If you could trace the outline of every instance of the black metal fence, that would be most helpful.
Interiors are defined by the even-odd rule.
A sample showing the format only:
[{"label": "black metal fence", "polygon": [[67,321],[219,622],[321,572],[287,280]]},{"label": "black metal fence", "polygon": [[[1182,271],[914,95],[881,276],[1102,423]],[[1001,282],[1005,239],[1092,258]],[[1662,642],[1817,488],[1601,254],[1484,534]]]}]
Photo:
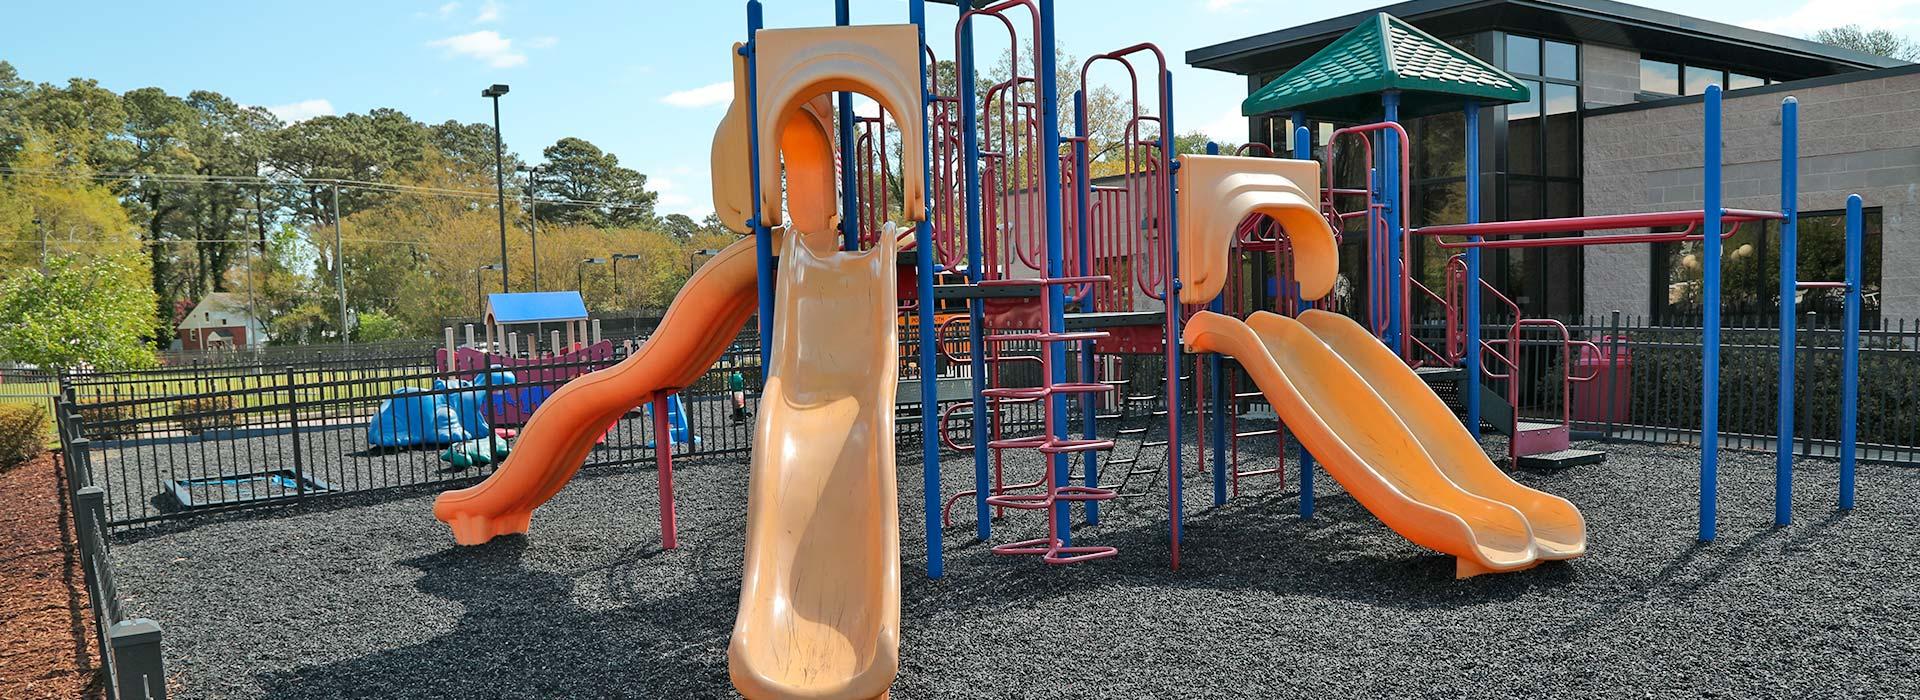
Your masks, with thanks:
[{"label": "black metal fence", "polygon": [[160,623],[151,619],[128,617],[117,591],[109,555],[107,491],[91,482],[92,473],[90,440],[78,432],[79,418],[72,403],[63,399],[56,404],[56,426],[62,443],[68,504],[73,518],[81,571],[93,614],[92,629],[108,696],[117,700],[163,699],[168,696],[161,643],[163,631]]},{"label": "black metal fence", "polygon": [[[1520,412],[1523,417],[1557,419],[1562,402],[1562,378],[1568,374],[1594,379],[1570,384],[1569,408],[1574,427],[1596,437],[1700,445],[1703,328],[1698,325],[1650,325],[1642,318],[1612,315],[1571,320],[1566,324],[1573,338],[1593,342],[1601,352],[1578,350],[1563,357],[1557,341],[1540,332],[1525,335],[1519,354]],[[1920,323],[1887,319],[1861,331],[1858,407],[1858,456],[1865,460],[1920,463],[1920,414],[1912,397],[1920,396]],[[1721,333],[1722,361],[1719,397],[1721,445],[1736,449],[1773,450],[1778,436],[1780,332],[1777,327],[1756,325],[1724,327]],[[1795,337],[1794,438],[1799,455],[1837,456],[1841,410],[1841,328],[1837,317],[1810,314],[1800,325]],[[1484,381],[1497,395],[1506,393],[1503,380]],[[1504,337],[1505,329],[1487,326],[1484,338]]]}]

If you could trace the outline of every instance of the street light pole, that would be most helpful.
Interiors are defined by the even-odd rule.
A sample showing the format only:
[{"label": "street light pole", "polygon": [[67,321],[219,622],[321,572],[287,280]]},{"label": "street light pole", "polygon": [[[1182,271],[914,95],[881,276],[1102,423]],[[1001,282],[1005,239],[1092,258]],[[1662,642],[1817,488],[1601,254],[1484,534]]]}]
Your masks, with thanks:
[{"label": "street light pole", "polygon": [[496,179],[497,201],[501,256],[500,268],[503,293],[509,293],[510,289],[508,280],[507,259],[506,219],[504,205],[504,162],[502,137],[500,127],[500,117],[499,98],[509,92],[509,86],[504,84],[494,84],[482,91],[482,96],[492,99],[496,164]]},{"label": "street light pole", "polygon": [[344,286],[344,255],[342,245],[341,226],[342,226],[339,208],[339,182],[334,182],[332,192],[333,225],[335,236],[334,252],[339,309],[339,334],[343,345],[349,345],[348,312],[346,290]]},{"label": "street light pole", "polygon": [[528,177],[527,192],[529,219],[529,232],[531,251],[532,279],[533,291],[537,292],[541,290],[538,261],[537,214],[536,186],[540,168],[536,166],[531,167],[519,166],[516,171],[527,173]]},{"label": "street light pole", "polygon": [[641,259],[641,255],[636,253],[617,253],[611,255],[612,263],[612,272],[614,279],[616,299],[620,301],[624,307],[625,300],[621,288],[621,280],[618,270],[618,262],[624,259],[637,261]]},{"label": "street light pole", "polygon": [[584,281],[584,269],[586,265],[593,264],[605,264],[609,261],[604,258],[585,258],[576,266],[577,276],[577,287],[584,301],[585,294]]},{"label": "street light pole", "polygon": [[481,285],[482,281],[481,272],[498,269],[503,269],[503,266],[499,264],[487,264],[476,269],[475,279],[476,293],[476,318],[480,318],[484,324],[485,307]]}]

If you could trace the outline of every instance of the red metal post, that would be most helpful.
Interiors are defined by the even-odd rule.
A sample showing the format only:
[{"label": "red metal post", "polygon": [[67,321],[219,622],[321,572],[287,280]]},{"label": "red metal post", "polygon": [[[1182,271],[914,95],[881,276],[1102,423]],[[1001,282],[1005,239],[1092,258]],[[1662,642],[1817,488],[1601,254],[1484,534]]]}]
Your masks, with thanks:
[{"label": "red metal post", "polygon": [[672,436],[668,413],[671,393],[656,393],[652,403],[654,439],[661,517],[662,548],[668,550],[677,549],[677,529],[674,496],[672,464]]}]

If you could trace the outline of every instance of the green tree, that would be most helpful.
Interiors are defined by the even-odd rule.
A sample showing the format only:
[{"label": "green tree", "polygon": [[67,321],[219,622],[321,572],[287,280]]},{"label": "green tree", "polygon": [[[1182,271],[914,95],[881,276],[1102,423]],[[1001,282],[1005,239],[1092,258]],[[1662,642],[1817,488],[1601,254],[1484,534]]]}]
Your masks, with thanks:
[{"label": "green tree", "polygon": [[153,294],[141,281],[141,273],[112,257],[95,257],[84,263],[65,257],[50,261],[46,274],[32,268],[13,275],[0,284],[0,358],[58,370],[87,366],[108,370],[148,367],[156,361],[145,339],[154,331]]},{"label": "green tree", "polygon": [[610,206],[541,206],[538,212],[541,221],[559,224],[580,224],[605,227],[653,227],[656,223],[654,209],[659,194],[647,189],[647,175],[620,165],[617,157],[581,138],[565,137],[542,151],[545,161],[535,191],[545,197],[604,202]]},{"label": "green tree", "polygon": [[1920,58],[1920,44],[1906,36],[1883,29],[1866,30],[1856,23],[1816,31],[1810,38],[1814,41],[1875,55],[1883,56],[1904,61],[1913,61]]},{"label": "green tree", "polygon": [[691,237],[700,231],[700,226],[694,222],[691,218],[684,214],[674,213],[661,219],[659,227],[662,232],[674,237],[683,239]]}]

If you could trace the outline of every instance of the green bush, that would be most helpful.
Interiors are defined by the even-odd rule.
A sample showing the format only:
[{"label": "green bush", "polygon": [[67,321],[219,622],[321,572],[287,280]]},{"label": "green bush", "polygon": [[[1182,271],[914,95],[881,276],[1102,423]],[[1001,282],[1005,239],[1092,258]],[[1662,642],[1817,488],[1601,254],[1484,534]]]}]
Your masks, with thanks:
[{"label": "green bush", "polygon": [[180,427],[190,432],[199,433],[212,430],[236,427],[241,424],[241,414],[233,412],[239,405],[231,395],[213,395],[183,399],[174,403],[175,418]]},{"label": "green bush", "polygon": [[140,417],[138,408],[130,405],[115,405],[104,399],[98,400],[81,400],[76,408],[80,417],[81,431],[84,437],[94,440],[109,440],[127,437],[137,431],[135,419]]},{"label": "green bush", "polygon": [[46,411],[42,406],[32,404],[0,403],[0,468],[10,467],[27,461],[41,454],[46,448],[48,423]]}]

